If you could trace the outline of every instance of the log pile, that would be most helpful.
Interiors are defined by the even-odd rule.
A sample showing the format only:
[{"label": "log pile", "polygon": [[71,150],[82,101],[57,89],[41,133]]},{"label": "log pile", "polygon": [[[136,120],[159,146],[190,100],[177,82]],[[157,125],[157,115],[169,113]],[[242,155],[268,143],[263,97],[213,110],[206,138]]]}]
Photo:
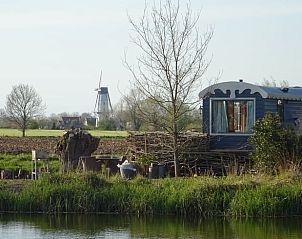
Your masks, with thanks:
[{"label": "log pile", "polygon": [[200,152],[190,153],[183,162],[181,162],[180,168],[182,173],[187,176],[192,175],[221,175],[236,174],[240,174],[244,173],[248,171],[252,168],[252,163],[249,157],[249,153],[245,151],[241,152],[240,151],[220,152],[209,151],[207,152]]},{"label": "log pile", "polygon": [[[154,156],[155,160],[160,162],[173,159],[173,140],[172,136],[166,133],[162,132],[148,132],[144,133],[138,132],[130,132],[127,140],[131,151],[136,154],[149,154]],[[191,153],[208,152],[208,139],[207,135],[201,133],[191,132],[187,133],[181,134],[178,140],[178,145],[181,159],[184,156],[188,157]],[[185,158],[182,159],[185,160]]]},{"label": "log pile", "polygon": [[127,151],[129,147],[129,142],[125,141],[127,140],[115,139],[105,139],[105,140],[101,138],[99,145],[96,151],[95,152],[96,155],[104,155],[104,154],[108,155],[112,155],[117,154],[124,155]]},{"label": "log pile", "polygon": [[[243,173],[251,168],[251,162],[248,156],[248,152],[217,152],[209,151],[209,139],[207,135],[200,133],[189,133],[181,134],[179,140],[179,155],[181,175],[186,176],[210,174],[211,175],[225,175],[231,173]],[[130,146],[131,153],[137,158],[144,156],[165,165],[166,171],[172,177],[174,172],[173,153],[172,147],[173,139],[169,134],[161,132],[152,132],[144,133],[130,132],[128,139]]]}]

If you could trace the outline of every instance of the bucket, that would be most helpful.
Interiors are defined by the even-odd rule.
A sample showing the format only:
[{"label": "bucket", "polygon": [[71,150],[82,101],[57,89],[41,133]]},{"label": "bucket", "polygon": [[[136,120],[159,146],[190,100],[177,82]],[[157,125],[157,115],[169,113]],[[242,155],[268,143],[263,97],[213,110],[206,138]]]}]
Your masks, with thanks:
[{"label": "bucket", "polygon": [[159,173],[159,169],[158,165],[151,163],[151,166],[149,168],[149,177],[150,179],[154,179],[158,178]]},{"label": "bucket", "polygon": [[165,166],[163,164],[159,164],[151,163],[150,167],[149,168],[149,178],[151,179],[164,178],[165,176]]},{"label": "bucket", "polygon": [[133,178],[136,174],[136,170],[132,164],[127,161],[129,160],[125,160],[121,165],[119,164],[116,166],[120,169],[121,177],[124,178],[129,179]]}]

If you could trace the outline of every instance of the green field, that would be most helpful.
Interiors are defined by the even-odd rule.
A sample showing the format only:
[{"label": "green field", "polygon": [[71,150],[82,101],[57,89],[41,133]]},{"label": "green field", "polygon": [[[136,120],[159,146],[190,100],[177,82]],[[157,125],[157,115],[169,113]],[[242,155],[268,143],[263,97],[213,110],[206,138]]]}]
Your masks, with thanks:
[{"label": "green field", "polygon": [[[35,129],[33,130],[27,130],[26,132],[26,136],[62,136],[64,132],[64,130],[51,130],[39,129]],[[127,131],[109,131],[93,130],[89,130],[91,131],[87,131],[92,135],[98,137],[125,137],[128,135]],[[12,129],[0,128],[0,136],[22,136],[22,132],[20,130],[16,129]]]},{"label": "green field", "polygon": [[[0,154],[0,170],[13,171],[16,173],[20,169],[21,169],[28,172],[26,173],[30,173],[32,170],[32,155],[30,154],[8,155],[10,154]],[[60,164],[57,156],[55,155],[51,155],[53,156],[49,158],[49,167],[51,172],[58,172],[59,170]],[[38,167],[44,167],[43,163],[40,161],[38,161],[37,164]]]}]

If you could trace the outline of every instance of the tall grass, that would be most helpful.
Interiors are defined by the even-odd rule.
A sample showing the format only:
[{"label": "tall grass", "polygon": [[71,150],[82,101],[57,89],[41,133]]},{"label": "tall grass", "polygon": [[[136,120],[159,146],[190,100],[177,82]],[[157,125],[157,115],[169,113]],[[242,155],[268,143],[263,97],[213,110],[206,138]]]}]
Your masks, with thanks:
[{"label": "tall grass", "polygon": [[145,214],[174,214],[186,216],[211,216],[218,215],[241,216],[278,216],[302,214],[302,185],[300,179],[292,179],[288,182],[278,179],[266,179],[258,181],[251,177],[243,178],[234,177],[218,178],[208,177],[186,178],[170,178],[159,180],[154,180],[138,177],[130,181],[125,181],[118,177],[107,179],[95,174],[72,174],[62,175],[54,174],[45,176],[39,180],[28,184],[21,190],[14,191],[7,187],[0,180],[0,211],[31,212],[57,213],[66,212],[78,212],[82,213],[91,212]]},{"label": "tall grass", "polygon": [[283,216],[302,215],[302,183],[293,183],[295,184],[283,185],[262,185],[256,188],[248,188],[244,190],[237,192],[230,206],[231,213],[237,216],[256,216],[260,217],[267,216]]}]

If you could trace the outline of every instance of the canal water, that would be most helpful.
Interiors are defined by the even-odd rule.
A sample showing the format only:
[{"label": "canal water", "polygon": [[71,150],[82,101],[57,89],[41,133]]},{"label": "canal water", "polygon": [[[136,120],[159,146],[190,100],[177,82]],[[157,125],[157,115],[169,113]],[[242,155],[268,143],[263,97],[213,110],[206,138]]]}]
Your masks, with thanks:
[{"label": "canal water", "polygon": [[79,215],[75,214],[61,215],[26,215],[0,214],[0,238],[11,239],[46,239],[61,238],[65,239],[80,238],[119,238],[123,239],[138,238],[157,238],[174,239],[195,238],[218,239],[277,239],[302,238],[302,225],[301,218],[255,219],[228,219],[224,218],[204,219],[179,218],[172,216],[150,216],[144,217],[112,215]]}]

